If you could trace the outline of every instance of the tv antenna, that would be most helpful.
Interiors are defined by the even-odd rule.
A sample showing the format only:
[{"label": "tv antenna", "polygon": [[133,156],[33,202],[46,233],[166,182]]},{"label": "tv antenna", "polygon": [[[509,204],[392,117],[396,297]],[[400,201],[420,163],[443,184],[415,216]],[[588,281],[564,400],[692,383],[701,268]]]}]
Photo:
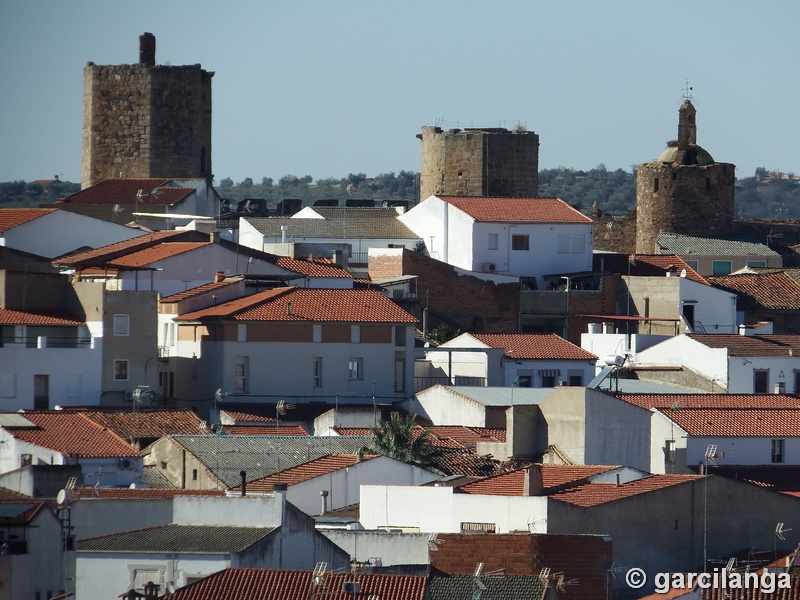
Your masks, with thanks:
[{"label": "tv antenna", "polygon": [[295,409],[295,405],[290,403],[286,403],[284,400],[280,400],[276,405],[276,435],[280,433],[279,430],[279,426],[280,416],[285,416],[289,410]]},{"label": "tv antenna", "polygon": [[785,528],[783,522],[779,522],[776,527],[774,533],[776,538],[782,541],[786,539],[783,534],[791,530],[791,528]]},{"label": "tv antenna", "polygon": [[685,81],[685,85],[683,91],[683,99],[686,100],[692,100],[693,96],[691,94],[692,90],[693,92],[693,87],[689,86],[688,79],[688,77]]},{"label": "tv antenna", "polygon": [[539,519],[532,519],[527,522],[529,533],[538,533],[541,526],[541,533],[546,533],[547,518],[541,518]]}]

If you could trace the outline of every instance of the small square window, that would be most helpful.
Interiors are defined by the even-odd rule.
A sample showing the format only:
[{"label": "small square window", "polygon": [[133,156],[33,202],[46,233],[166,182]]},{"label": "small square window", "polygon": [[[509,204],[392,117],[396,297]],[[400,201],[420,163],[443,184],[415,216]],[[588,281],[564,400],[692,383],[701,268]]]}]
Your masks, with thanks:
[{"label": "small square window", "polygon": [[712,274],[716,276],[721,276],[730,274],[732,270],[732,266],[731,261],[721,260],[712,261]]},{"label": "small square window", "polygon": [[118,359],[113,362],[114,372],[114,381],[126,381],[129,379],[128,374],[129,360],[124,360]]},{"label": "small square window", "polygon": [[512,250],[523,251],[529,251],[529,235],[525,234],[513,234],[512,237]]},{"label": "small square window", "polygon": [[348,365],[348,379],[355,380],[359,380],[363,379],[363,358],[350,358]]},{"label": "small square window", "polygon": [[499,246],[499,233],[488,233],[488,250],[497,250]]},{"label": "small square window", "polygon": [[113,335],[118,336],[129,336],[129,315],[125,314],[114,314],[113,317]]}]

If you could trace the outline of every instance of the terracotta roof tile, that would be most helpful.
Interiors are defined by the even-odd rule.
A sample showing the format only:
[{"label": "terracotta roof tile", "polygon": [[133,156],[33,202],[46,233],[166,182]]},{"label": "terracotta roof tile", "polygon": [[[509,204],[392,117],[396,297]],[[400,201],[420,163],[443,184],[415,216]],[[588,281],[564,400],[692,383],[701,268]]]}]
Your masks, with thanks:
[{"label": "terracotta roof tile", "polygon": [[146,234],[97,248],[81,252],[74,253],[54,260],[53,264],[57,266],[88,267],[102,267],[116,258],[154,246],[168,240],[175,241],[205,241],[209,237],[201,232],[187,231],[165,230]]},{"label": "terracotta roof tile", "polygon": [[[334,454],[319,458],[247,483],[247,492],[271,492],[276,483],[284,483],[288,485],[293,485],[355,465],[359,462],[358,454]],[[367,455],[360,460],[370,460],[378,455]],[[241,485],[231,487],[231,491],[241,491]]]},{"label": "terracotta roof tile", "polygon": [[756,273],[742,273],[708,278],[712,285],[734,293],[737,297],[737,309],[744,310],[768,309],[773,310],[800,310],[800,285],[797,280],[797,269],[782,269],[778,271],[768,271]]},{"label": "terracotta roof tile", "polygon": [[161,298],[159,302],[163,304],[168,303],[176,303],[188,298],[224,287],[237,284],[243,279],[239,277],[228,277],[221,281],[214,281],[198,286]]},{"label": "terracotta roof tile", "polygon": [[32,428],[21,428],[5,427],[9,434],[18,440],[54,450],[65,456],[75,454],[81,457],[137,457],[138,453],[118,435],[96,423],[83,414],[69,411],[27,411],[22,415],[38,427]]},{"label": "terracotta roof tile", "polygon": [[65,311],[47,311],[25,312],[0,308],[0,325],[58,325],[73,326],[83,324],[83,321],[71,314]]},{"label": "terracotta roof tile", "polygon": [[562,490],[549,495],[551,499],[565,502],[582,507],[590,507],[665,488],[701,479],[701,475],[683,475],[667,474],[665,475],[654,475],[620,484],[612,483],[587,483]]},{"label": "terracotta roof tile", "polygon": [[141,439],[147,438],[152,439],[171,434],[194,434],[201,431],[202,420],[193,412],[187,409],[159,408],[143,408],[135,411],[118,409],[110,410],[72,409],[66,407],[64,411],[81,413],[100,426],[114,432],[125,440],[131,436]]},{"label": "terracotta roof tile", "polygon": [[[619,468],[615,466],[601,465],[541,465],[544,490],[545,495],[549,493],[548,488],[558,488],[572,484],[585,483],[590,477]],[[475,494],[521,496],[523,492],[526,468],[488,477],[462,486],[458,489],[464,493]]]},{"label": "terracotta roof tile", "polygon": [[350,273],[344,269],[336,265],[329,259],[298,259],[280,256],[275,262],[280,267],[311,277],[348,278],[353,277]]},{"label": "terracotta roof tile", "polygon": [[229,435],[264,435],[287,436],[309,436],[308,432],[302,427],[298,425],[286,425],[282,424],[270,425],[222,425],[224,434]]},{"label": "terracotta roof tile", "polygon": [[73,489],[73,498],[78,499],[169,499],[182,496],[195,496],[224,497],[226,492],[219,490],[197,490],[154,488],[131,488],[127,487],[123,488],[114,487],[110,488],[89,486],[80,486]]},{"label": "terracotta roof tile", "polygon": [[[308,600],[312,579],[312,571],[229,568],[218,572],[163,597],[166,600],[210,600],[214,598],[235,598],[239,600]],[[421,600],[425,598],[427,577],[423,576],[376,574],[356,574],[331,572],[324,578],[325,586],[316,590],[327,600],[352,600],[353,594],[344,592],[342,583],[357,580],[359,584],[359,598],[377,597],[381,600]]]},{"label": "terracotta roof tile", "polygon": [[175,320],[190,321],[210,319],[229,319],[240,321],[315,322],[390,323],[416,323],[417,320],[379,292],[368,290],[340,289],[305,289],[291,287],[269,290],[219,305],[179,316]]},{"label": "terracotta roof tile", "polygon": [[17,500],[0,500],[0,526],[5,526],[24,525],[30,523],[35,516],[45,507],[46,502],[33,499],[27,500],[23,499]]},{"label": "terracotta roof tile", "polygon": [[597,360],[597,356],[568,341],[554,333],[534,334],[517,333],[513,334],[502,334],[470,333],[472,337],[492,348],[504,348],[506,356],[521,359],[552,359],[575,360]]},{"label": "terracotta roof tile", "polygon": [[13,228],[55,211],[58,209],[47,208],[49,209],[31,208],[4,208],[0,210],[0,233],[3,233]]},{"label": "terracotta roof tile", "polygon": [[150,265],[158,261],[191,251],[210,244],[212,242],[170,242],[161,243],[156,245],[136,252],[132,252],[109,261],[108,265],[114,267],[141,267]]},{"label": "terracotta roof tile", "polygon": [[687,279],[710,286],[709,280],[697,273],[686,261],[676,254],[633,254],[633,261],[630,260],[630,255],[613,253],[596,253],[593,257],[593,267],[596,271],[609,272],[640,277],[647,276],[666,276],[667,272],[680,273],[685,269]]},{"label": "terracotta roof tile", "polygon": [[276,418],[273,416],[267,416],[267,415],[226,408],[220,410],[234,420],[238,424],[243,421],[252,421],[275,422]]},{"label": "terracotta roof tile", "polygon": [[429,426],[425,428],[439,438],[450,438],[462,445],[474,447],[479,442],[505,442],[506,433],[505,429],[485,428],[458,426]]},{"label": "terracotta roof tile", "polygon": [[800,437],[800,412],[797,408],[783,409],[701,408],[682,408],[677,410],[658,409],[666,416],[690,435],[698,436],[739,437]]},{"label": "terracotta roof tile", "polygon": [[800,335],[765,334],[761,335],[747,336],[735,334],[686,334],[692,339],[711,348],[728,348],[728,356],[742,356],[747,357],[756,356],[761,357],[784,356],[800,356]]},{"label": "terracotta roof tile", "polygon": [[647,409],[655,408],[662,409],[668,409],[674,406],[678,410],[686,408],[726,408],[749,409],[800,409],[800,397],[781,394],[634,394],[620,393],[615,396],[631,404]]},{"label": "terracotta roof tile", "polygon": [[470,216],[477,221],[482,222],[533,223],[592,223],[591,219],[558,198],[463,197],[449,196],[436,196],[441,200],[447,202]]},{"label": "terracotta roof tile", "polygon": [[254,527],[211,525],[192,525],[170,524],[81,539],[77,541],[76,551],[81,552],[168,553],[184,553],[221,554],[241,552],[258,543],[275,531],[276,527]]},{"label": "terracotta roof tile", "polygon": [[[82,190],[65,198],[63,202],[67,204],[82,204],[86,205],[107,204],[138,205],[143,207],[172,205],[195,193],[196,189],[192,187],[179,187],[169,186],[170,182],[181,181],[173,179],[142,178],[144,179],[108,179]],[[142,190],[143,194],[141,198],[137,197],[138,190]]]}]

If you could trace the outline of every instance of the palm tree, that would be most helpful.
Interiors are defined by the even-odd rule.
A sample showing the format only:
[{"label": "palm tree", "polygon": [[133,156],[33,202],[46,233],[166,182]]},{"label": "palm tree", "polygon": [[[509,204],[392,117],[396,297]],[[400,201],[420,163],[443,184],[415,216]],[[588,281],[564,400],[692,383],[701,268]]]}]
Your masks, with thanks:
[{"label": "palm tree", "polygon": [[404,417],[397,412],[391,412],[389,420],[381,420],[372,430],[375,437],[372,447],[367,450],[390,457],[403,462],[415,464],[422,466],[428,466],[437,453],[431,442],[429,431],[417,426],[415,422],[416,414],[410,414]]}]

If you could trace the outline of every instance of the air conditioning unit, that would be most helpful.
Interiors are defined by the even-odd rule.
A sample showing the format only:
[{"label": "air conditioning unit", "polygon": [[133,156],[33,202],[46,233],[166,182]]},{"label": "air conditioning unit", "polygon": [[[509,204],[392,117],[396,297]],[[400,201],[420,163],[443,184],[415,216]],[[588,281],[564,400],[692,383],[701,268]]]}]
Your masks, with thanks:
[{"label": "air conditioning unit", "polygon": [[120,469],[126,470],[130,470],[135,469],[135,464],[133,460],[128,458],[121,458],[119,461],[119,465]]},{"label": "air conditioning unit", "polygon": [[483,272],[489,272],[493,273],[496,272],[496,264],[494,263],[484,263],[482,267]]},{"label": "air conditioning unit", "polygon": [[355,595],[359,593],[360,585],[359,581],[347,581],[342,583],[342,589],[343,593]]}]

